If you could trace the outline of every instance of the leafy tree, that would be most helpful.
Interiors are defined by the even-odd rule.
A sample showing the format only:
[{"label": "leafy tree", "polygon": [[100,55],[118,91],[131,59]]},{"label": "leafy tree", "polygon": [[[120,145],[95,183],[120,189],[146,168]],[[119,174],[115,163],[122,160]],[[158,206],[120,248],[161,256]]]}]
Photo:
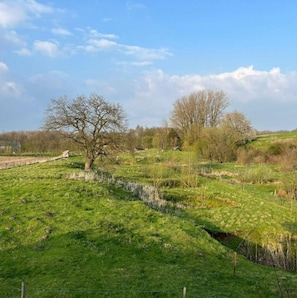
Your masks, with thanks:
[{"label": "leafy tree", "polygon": [[43,127],[48,130],[54,130],[61,131],[67,137],[78,144],[85,150],[85,170],[90,170],[97,157],[106,153],[106,147],[114,148],[120,144],[119,138],[126,129],[126,121],[125,114],[121,106],[118,104],[109,103],[96,94],[92,94],[88,97],[80,96],[70,100],[67,96],[56,99],[52,99],[51,103],[47,109],[45,114],[45,118]]},{"label": "leafy tree", "polygon": [[[255,132],[251,125],[250,121],[246,119],[245,115],[239,112],[235,111],[225,115],[221,122],[219,126],[215,127],[206,127],[202,129],[199,139],[195,142],[198,153],[205,158],[212,160],[215,160],[223,162],[228,161],[233,161],[237,158],[238,148],[243,145],[255,138]],[[241,156],[242,158],[242,151]]]},{"label": "leafy tree", "polygon": [[225,148],[226,146],[224,137],[221,130],[217,127],[206,127],[208,128],[204,128],[199,139],[196,143],[196,147],[199,154],[200,155],[204,158],[214,161],[225,161],[224,154],[226,150]]},{"label": "leafy tree", "polygon": [[171,148],[178,147],[182,146],[181,145],[180,137],[179,136],[177,132],[172,127],[169,131],[168,135],[167,136],[168,143]]},{"label": "leafy tree", "polygon": [[252,126],[250,121],[247,119],[243,113],[236,111],[232,111],[234,112],[227,113],[222,121],[220,126],[223,131],[230,142],[232,144],[235,146],[246,144],[247,142],[251,141],[256,137],[256,133]]}]

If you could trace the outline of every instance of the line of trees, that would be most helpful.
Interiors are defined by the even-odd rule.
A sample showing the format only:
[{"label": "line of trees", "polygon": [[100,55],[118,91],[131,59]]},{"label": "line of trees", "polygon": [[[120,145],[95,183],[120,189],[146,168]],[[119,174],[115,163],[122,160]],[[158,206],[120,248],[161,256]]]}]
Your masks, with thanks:
[{"label": "line of trees", "polygon": [[4,143],[16,143],[20,144],[18,150],[14,150],[12,146],[9,147],[1,153],[9,154],[14,153],[31,154],[42,153],[61,154],[62,151],[66,149],[77,150],[77,147],[71,142],[63,137],[60,133],[55,131],[50,131],[38,130],[36,131],[17,131],[1,133],[0,136],[0,140]]},{"label": "line of trees", "polygon": [[206,90],[193,93],[176,100],[168,124],[166,121],[162,127],[145,128],[138,126],[134,129],[127,129],[127,119],[124,111],[119,104],[110,103],[100,96],[92,93],[89,97],[81,96],[71,99],[66,96],[52,100],[45,113],[43,130],[31,132],[14,132],[0,134],[0,141],[13,140],[21,143],[22,152],[60,152],[66,149],[75,150],[83,150],[85,155],[85,169],[89,170],[97,158],[111,151],[124,150],[131,150],[149,148],[156,148],[164,150],[175,148],[190,150],[194,150],[204,158],[223,161],[234,160],[238,148],[255,138],[255,131],[243,113],[236,111],[224,113],[229,104],[227,96],[223,91]]},{"label": "line of trees", "polygon": [[85,159],[85,170],[90,170],[96,159],[109,153],[123,150],[133,152],[137,149],[156,148],[161,150],[176,149],[195,151],[200,158],[218,162],[237,161],[244,163],[278,163],[282,172],[283,195],[296,200],[297,192],[295,172],[297,168],[297,143],[274,143],[265,151],[257,150],[249,146],[250,142],[255,139],[256,133],[249,120],[240,111],[224,112],[229,105],[227,95],[221,91],[207,90],[194,93],[177,99],[172,109],[169,124],[165,121],[162,127],[145,128],[138,126],[134,129],[128,129],[126,115],[120,105],[108,102],[96,94],[92,94],[88,97],[80,96],[73,99],[63,97],[52,100],[45,114],[43,130],[27,132],[12,132],[0,134],[0,153],[6,153],[11,147],[11,153],[15,152],[17,147],[23,153],[52,153],[59,154],[66,149],[76,153],[84,151]]}]

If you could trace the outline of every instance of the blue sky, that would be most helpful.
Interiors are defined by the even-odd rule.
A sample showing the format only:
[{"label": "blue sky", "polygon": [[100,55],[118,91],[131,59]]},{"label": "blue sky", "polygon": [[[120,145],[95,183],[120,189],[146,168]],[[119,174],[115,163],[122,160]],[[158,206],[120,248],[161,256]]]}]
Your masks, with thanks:
[{"label": "blue sky", "polygon": [[293,0],[186,0],[182,1],[164,0],[139,0],[134,1],[114,0],[0,0],[0,132],[18,130],[36,130],[41,127],[45,110],[51,99],[66,95],[72,97],[83,94],[97,93],[109,101],[120,103],[127,114],[130,127],[141,125],[145,127],[160,126],[169,118],[174,102],[182,96],[205,89],[222,90],[227,94],[230,104],[228,111],[237,110],[245,114],[257,130],[292,130],[297,128],[297,2]]}]

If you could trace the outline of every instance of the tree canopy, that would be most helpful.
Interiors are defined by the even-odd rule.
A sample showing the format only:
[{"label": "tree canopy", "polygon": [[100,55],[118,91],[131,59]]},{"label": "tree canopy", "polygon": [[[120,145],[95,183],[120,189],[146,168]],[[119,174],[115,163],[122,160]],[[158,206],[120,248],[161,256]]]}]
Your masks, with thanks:
[{"label": "tree canopy", "polygon": [[61,131],[64,135],[78,144],[84,149],[86,158],[85,163],[85,170],[89,170],[98,156],[106,153],[106,149],[107,145],[111,148],[120,144],[119,138],[123,132],[125,132],[127,127],[126,116],[122,108],[119,104],[111,103],[107,102],[104,98],[92,93],[89,97],[81,96],[71,99],[65,96],[57,99],[52,99],[51,103],[46,110],[43,129]]},{"label": "tree canopy", "polygon": [[222,91],[204,90],[205,91],[194,92],[187,96],[184,96],[176,100],[173,110],[171,114],[171,122],[173,126],[178,130],[183,137],[194,130],[199,129],[206,127],[216,127],[219,123],[222,116],[223,111],[229,104],[226,94]]}]

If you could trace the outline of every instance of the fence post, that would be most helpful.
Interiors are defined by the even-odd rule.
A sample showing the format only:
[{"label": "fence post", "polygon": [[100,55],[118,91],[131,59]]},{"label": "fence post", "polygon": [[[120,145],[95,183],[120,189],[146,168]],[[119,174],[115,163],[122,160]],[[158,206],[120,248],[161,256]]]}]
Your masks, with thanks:
[{"label": "fence post", "polygon": [[186,298],[186,287],[184,287],[183,290],[183,298]]},{"label": "fence post", "polygon": [[236,273],[236,268],[237,258],[237,254],[238,253],[234,252],[233,259],[233,274],[235,277]]},{"label": "fence post", "polygon": [[21,298],[25,298],[25,283],[26,282],[22,281],[21,286]]}]

